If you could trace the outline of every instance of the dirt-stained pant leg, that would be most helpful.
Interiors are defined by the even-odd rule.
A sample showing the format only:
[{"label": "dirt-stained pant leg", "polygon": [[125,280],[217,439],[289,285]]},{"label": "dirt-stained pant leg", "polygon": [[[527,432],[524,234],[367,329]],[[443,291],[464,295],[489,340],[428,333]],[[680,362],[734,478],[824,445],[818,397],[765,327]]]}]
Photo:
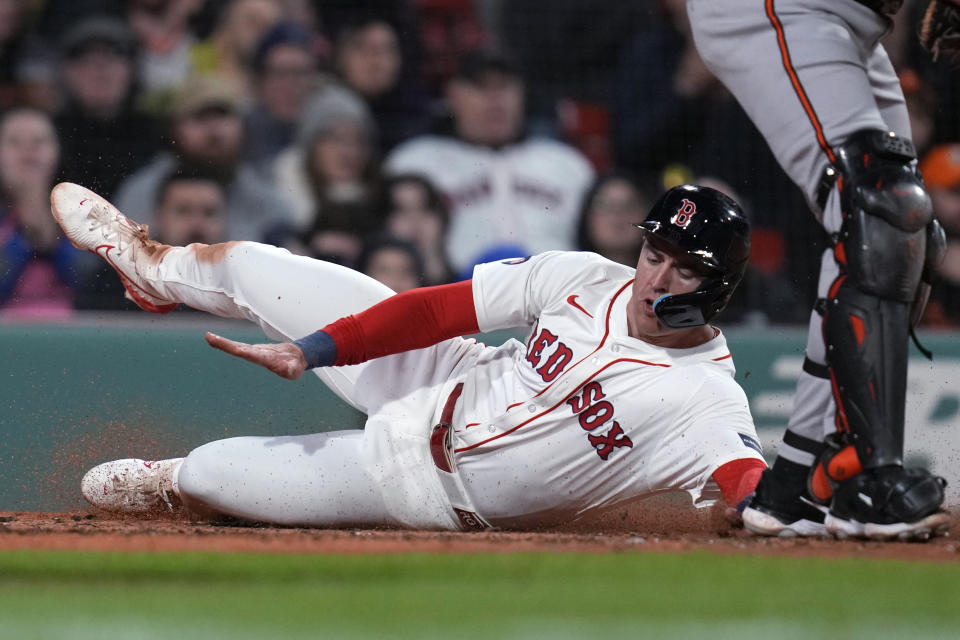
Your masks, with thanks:
[{"label": "dirt-stained pant leg", "polygon": [[[166,253],[158,269],[158,281],[150,283],[170,299],[219,316],[246,319],[258,325],[270,339],[289,341],[305,336],[344,316],[361,311],[393,294],[388,287],[360,273],[338,265],[295,255],[283,249],[251,242],[232,242],[215,245],[192,245],[174,248]],[[362,394],[354,393],[354,383],[367,364],[347,367],[325,368],[313,370],[337,395],[359,410],[367,412],[368,406]]]},{"label": "dirt-stained pant leg", "polygon": [[[816,204],[820,176],[830,161],[826,149],[862,129],[888,130],[910,139],[909,120],[899,82],[887,56],[879,42],[887,26],[875,12],[856,2],[837,2],[829,0],[688,0],[689,15],[698,51],[714,73],[736,97],[765,138],[780,165],[803,192],[828,232],[838,231],[840,223],[839,199],[834,188],[822,212]],[[778,454],[798,464],[811,465],[814,457],[811,452],[824,435],[834,431],[835,406],[828,379],[806,372],[801,373],[784,443]],[[821,315],[813,312],[808,332],[807,357],[813,364],[825,366]],[[831,253],[823,256],[818,291],[823,297],[839,271]]]},{"label": "dirt-stained pant leg", "polygon": [[[178,478],[180,494],[192,506],[253,520],[317,526],[368,525],[396,525],[448,528],[453,525],[444,509],[433,468],[425,464],[408,472],[414,486],[406,487],[396,478],[391,461],[396,452],[380,440],[404,440],[402,423],[430,425],[429,408],[446,373],[455,366],[465,341],[452,341],[430,348],[372,361],[361,365],[313,370],[320,378],[346,402],[371,416],[366,432],[338,432],[286,437],[245,437],[218,441],[197,448],[186,457]],[[293,255],[275,247],[248,242],[175,247],[166,253],[151,284],[162,296],[220,316],[246,319],[259,325],[270,338],[289,341],[310,333],[343,316],[363,310],[394,293],[389,288],[358,272],[333,264]],[[409,396],[421,402],[416,411],[397,410]],[[419,454],[419,440],[414,436],[412,445]]]}]

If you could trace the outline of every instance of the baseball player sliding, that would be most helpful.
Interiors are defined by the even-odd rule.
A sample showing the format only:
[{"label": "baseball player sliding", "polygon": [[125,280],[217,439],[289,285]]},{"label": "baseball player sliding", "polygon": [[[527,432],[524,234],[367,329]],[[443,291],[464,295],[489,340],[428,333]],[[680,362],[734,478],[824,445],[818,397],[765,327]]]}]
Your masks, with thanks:
[{"label": "baseball player sliding", "polygon": [[[82,493],[95,507],[134,514],[181,502],[194,511],[288,525],[331,527],[353,525],[465,530],[534,528],[565,522],[632,499],[672,490],[687,492],[698,507],[722,499],[735,506],[753,491],[764,465],[745,394],[734,379],[734,364],[722,333],[707,323],[723,308],[746,270],[750,231],[737,203],[714,190],[683,185],[666,192],[638,226],[646,239],[636,271],[589,253],[552,252],[477,266],[470,281],[398,294],[358,272],[251,242],[171,247],[148,239],[147,232],[89,189],[63,182],[52,193],[53,214],[75,245],[99,254],[119,273],[130,298],[149,311],[164,312],[181,303],[218,315],[249,319],[280,344],[246,345],[207,333],[208,343],[293,380],[310,368],[341,398],[369,416],[364,429],[285,437],[237,437],[201,445],[183,458],[155,461],[128,459],[100,464],[82,478]],[[458,336],[516,326],[528,328],[526,344],[513,339],[495,348]]]}]

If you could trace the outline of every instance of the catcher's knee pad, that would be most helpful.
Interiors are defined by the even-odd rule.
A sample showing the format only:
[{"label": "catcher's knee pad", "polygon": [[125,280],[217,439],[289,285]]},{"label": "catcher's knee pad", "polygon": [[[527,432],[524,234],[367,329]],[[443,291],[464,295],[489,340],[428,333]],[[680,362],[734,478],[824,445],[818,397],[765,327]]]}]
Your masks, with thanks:
[{"label": "catcher's knee pad", "polygon": [[925,263],[927,228],[933,219],[932,205],[916,167],[912,143],[891,133],[869,130],[855,133],[842,145],[835,148],[836,167],[840,174],[837,180],[843,218],[835,249],[835,256],[848,277],[860,291],[886,299],[912,302]]},{"label": "catcher's knee pad", "polygon": [[887,132],[859,131],[835,149],[842,219],[840,231],[835,240],[834,253],[841,273],[830,288],[824,311],[823,333],[837,408],[838,430],[847,434],[863,469],[902,464],[907,351],[911,312],[927,259],[926,242],[933,215],[929,197],[916,170],[912,143]]},{"label": "catcher's knee pad", "polygon": [[945,480],[924,469],[907,469],[900,466],[888,466],[864,472],[836,485],[830,513],[842,518],[879,524],[909,523],[917,521],[940,510],[944,499]]}]

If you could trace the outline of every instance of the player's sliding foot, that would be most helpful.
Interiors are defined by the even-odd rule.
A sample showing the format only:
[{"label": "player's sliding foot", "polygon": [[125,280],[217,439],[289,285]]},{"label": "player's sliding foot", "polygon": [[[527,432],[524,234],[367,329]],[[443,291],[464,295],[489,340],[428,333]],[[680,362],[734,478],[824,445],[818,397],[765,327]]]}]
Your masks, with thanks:
[{"label": "player's sliding foot", "polygon": [[149,285],[143,275],[146,270],[156,266],[169,246],[149,239],[146,226],[130,220],[105,199],[88,189],[72,183],[60,183],[51,191],[51,209],[53,215],[75,247],[87,250],[100,256],[118,273],[126,290],[125,296],[143,309],[154,313],[166,313],[176,308],[177,303],[163,298]]},{"label": "player's sliding foot", "polygon": [[103,463],[88,471],[81,481],[81,494],[92,505],[106,511],[135,515],[171,509],[180,504],[175,488],[175,475],[179,470],[183,458],[154,461],[146,461],[139,459],[124,459]]},{"label": "player's sliding foot", "polygon": [[786,537],[823,537],[828,535],[824,524],[826,508],[817,505],[793,491],[786,490],[773,480],[770,470],[766,470],[761,478],[753,498],[742,514],[744,528],[754,535]]},{"label": "player's sliding foot", "polygon": [[825,521],[827,532],[840,539],[861,538],[880,540],[924,541],[947,532],[951,523],[950,515],[942,510],[944,480],[922,469],[905,469],[899,466],[890,466],[866,471],[838,485],[835,490],[829,513]]}]

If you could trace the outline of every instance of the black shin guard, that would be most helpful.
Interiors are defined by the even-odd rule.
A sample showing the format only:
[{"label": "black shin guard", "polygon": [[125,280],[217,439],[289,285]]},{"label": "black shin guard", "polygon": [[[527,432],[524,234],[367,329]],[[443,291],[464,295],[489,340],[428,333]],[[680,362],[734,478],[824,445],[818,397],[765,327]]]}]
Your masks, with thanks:
[{"label": "black shin guard", "polygon": [[824,336],[827,347],[827,359],[838,408],[837,413],[838,429],[848,433],[862,466],[868,468],[903,464],[905,399],[910,303],[883,299],[861,292],[845,281],[840,284],[834,297],[829,300],[824,318]]}]

